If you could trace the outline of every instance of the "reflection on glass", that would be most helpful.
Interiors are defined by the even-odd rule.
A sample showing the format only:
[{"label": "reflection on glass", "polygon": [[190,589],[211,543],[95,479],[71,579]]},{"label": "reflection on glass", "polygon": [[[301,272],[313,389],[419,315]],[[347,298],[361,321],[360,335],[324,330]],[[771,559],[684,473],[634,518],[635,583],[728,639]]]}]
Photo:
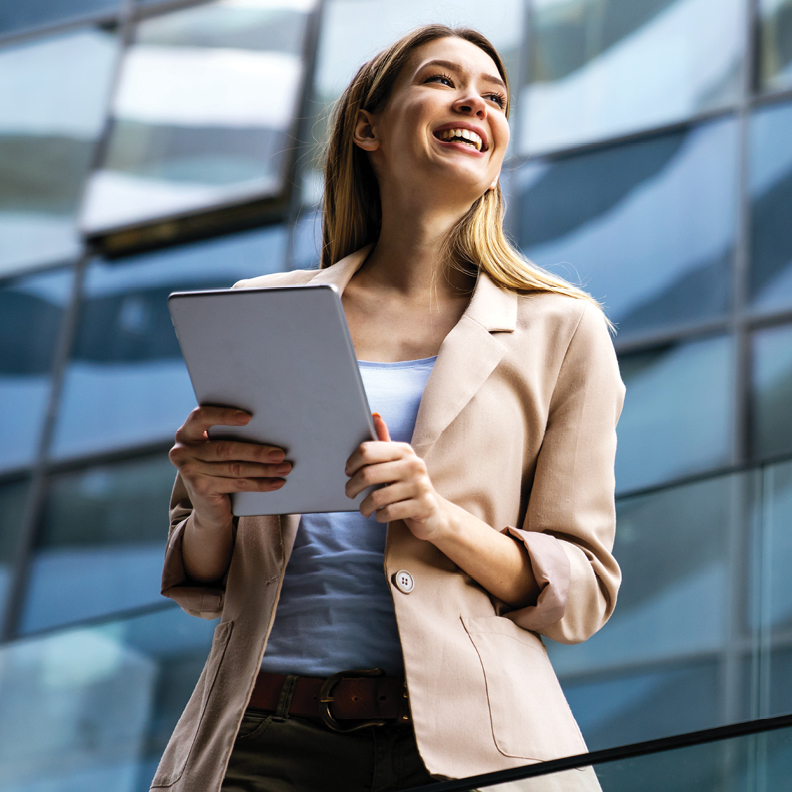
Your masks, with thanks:
[{"label": "reflection on glass", "polygon": [[792,422],[790,418],[790,406],[792,402],[792,326],[788,325],[757,332],[754,338],[754,363],[752,405],[753,411],[752,434],[754,455],[766,457],[792,450]]},{"label": "reflection on glass", "polygon": [[769,90],[787,89],[792,83],[792,0],[758,0],[761,17],[760,36],[760,81],[762,88]]},{"label": "reflection on glass", "polygon": [[71,296],[73,273],[69,270],[59,270],[4,282],[0,286],[0,412],[4,416],[0,421],[0,469],[14,468],[31,462],[36,452],[49,397],[54,351],[59,334],[64,311]]},{"label": "reflection on glass", "polygon": [[[765,471],[762,489],[762,513],[763,553],[760,584],[765,595],[762,599],[761,627],[782,639],[788,634],[792,625],[792,579],[788,571],[792,568],[792,491],[792,461],[769,466]],[[788,683],[792,677],[787,676]]]},{"label": "reflection on glass", "polygon": [[121,264],[95,260],[87,269],[80,318],[71,360],[67,368],[52,453],[60,457],[164,440],[172,437],[196,403],[168,312],[167,295],[174,291],[229,287],[237,280],[284,269],[285,232],[280,226],[125,259]]},{"label": "reflection on glass", "polygon": [[0,4],[0,33],[8,33],[18,30],[23,30],[55,24],[101,12],[114,12],[123,4],[123,0],[70,0],[66,3],[59,0],[39,0],[35,2],[7,2]]},{"label": "reflection on glass", "polygon": [[754,304],[761,309],[777,309],[792,306],[792,147],[788,144],[792,136],[792,105],[786,104],[757,110],[751,119],[750,136],[751,247],[750,285]]},{"label": "reflection on glass", "polygon": [[54,476],[51,482],[31,571],[22,624],[23,632],[29,632],[160,601],[160,577],[167,530],[166,508],[174,480],[174,471],[166,455]]},{"label": "reflection on glass", "polygon": [[553,161],[527,163],[515,178],[520,197],[518,239],[521,248],[533,261],[582,286],[603,302],[621,334],[657,329],[719,316],[728,310],[737,185],[736,170],[737,154],[735,122],[728,119],[674,134]]},{"label": "reflection on glass", "polygon": [[600,675],[583,679],[561,679],[564,691],[590,750],[597,750],[721,725],[718,665],[712,661],[694,661],[653,668],[624,671],[618,674]]},{"label": "reflection on glass", "polygon": [[174,609],[86,628],[72,629],[7,645],[0,650],[0,773],[3,790],[90,790],[120,792],[147,790],[163,748],[198,678],[209,649],[215,623],[194,618]]},{"label": "reflection on glass", "polygon": [[4,612],[11,580],[11,575],[23,528],[23,522],[29,485],[27,481],[0,484],[0,620]]},{"label": "reflection on glass", "polygon": [[321,211],[313,210],[302,215],[293,228],[292,260],[290,265],[295,269],[305,269],[318,267],[321,253],[322,222]]},{"label": "reflection on glass", "polygon": [[582,645],[571,647],[550,643],[549,649],[556,671],[566,675],[622,666],[632,663],[660,661],[687,654],[715,652],[722,648],[727,635],[730,550],[729,537],[735,516],[734,497],[735,477],[729,476],[677,487],[647,495],[619,500],[617,511],[617,529],[614,553],[622,569],[623,581],[616,610],[604,628]]},{"label": "reflection on glass", "polygon": [[290,137],[302,74],[303,41],[308,17],[315,0],[220,0],[145,20],[138,25],[135,41],[126,53],[113,105],[113,125],[103,167],[91,177],[80,223],[92,232],[258,196],[280,194],[292,144]]},{"label": "reflection on glass", "polygon": [[569,792],[602,790],[606,792],[746,792],[754,790],[764,792],[787,792],[792,771],[792,728],[787,728],[706,743],[598,764],[593,769],[600,784],[581,776],[581,771],[571,770],[499,784],[476,784],[477,788],[485,789],[489,792],[546,792],[550,790]]},{"label": "reflection on glass", "polygon": [[[497,49],[504,61],[512,84],[516,87],[519,55],[524,29],[524,4],[522,0],[501,0],[496,4],[462,0],[451,3],[428,2],[424,0],[401,0],[394,2],[379,0],[328,0],[324,7],[311,109],[310,137],[308,142],[318,154],[325,142],[331,105],[341,94],[361,65],[409,31],[421,25],[435,23],[459,27],[472,27],[487,36]],[[302,199],[306,205],[315,205],[321,197],[321,176],[314,167],[306,167]]]},{"label": "reflection on glass", "polygon": [[[28,266],[74,257],[81,249],[75,227],[76,215],[96,140],[102,130],[117,48],[116,37],[105,31],[86,29],[0,49],[0,274]],[[30,8],[29,3],[2,3],[3,8]]]},{"label": "reflection on glass", "polygon": [[698,112],[732,104],[736,99],[739,85],[744,11],[742,0],[533,0],[528,81],[520,96],[521,152],[526,154],[562,148],[684,119]]},{"label": "reflection on glass", "polygon": [[618,428],[619,441],[616,459],[616,483],[620,491],[646,486],[681,475],[728,463],[731,457],[733,425],[733,354],[731,338],[718,337],[699,341],[673,345],[658,351],[625,356],[620,362],[622,376],[627,388],[627,395]]}]

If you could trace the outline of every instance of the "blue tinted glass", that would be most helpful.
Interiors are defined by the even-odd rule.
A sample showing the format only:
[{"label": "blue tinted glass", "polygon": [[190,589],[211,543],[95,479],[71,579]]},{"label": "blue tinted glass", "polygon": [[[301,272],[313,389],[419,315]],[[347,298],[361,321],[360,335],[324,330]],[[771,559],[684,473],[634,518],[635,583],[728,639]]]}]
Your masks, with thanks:
[{"label": "blue tinted glass", "polygon": [[713,660],[674,665],[662,669],[633,670],[592,679],[562,682],[564,691],[590,750],[594,750],[677,734],[720,725],[718,666]]},{"label": "blue tinted glass", "polygon": [[156,613],[85,628],[73,629],[6,645],[0,649],[0,772],[4,789],[98,792],[141,792],[148,789],[162,751],[196,683],[209,650],[215,623],[191,617],[174,608]]},{"label": "blue tinted glass", "polygon": [[520,149],[525,154],[561,148],[681,120],[702,111],[733,104],[737,99],[742,61],[743,0],[531,0],[533,9],[529,49],[528,81],[520,96]]},{"label": "blue tinted glass", "polygon": [[81,217],[81,225],[94,232],[225,204],[281,194],[295,143],[291,136],[297,111],[303,71],[304,35],[315,0],[279,0],[275,2],[218,2],[202,3],[143,20],[136,26],[135,39],[125,54],[115,90],[112,122],[102,167],[91,175]]},{"label": "blue tinted glass", "polygon": [[160,601],[160,576],[168,527],[167,506],[175,472],[164,454],[158,457],[55,476],[51,482],[30,574],[22,625],[23,632],[38,630]]},{"label": "blue tinted glass", "polygon": [[562,159],[527,163],[516,176],[519,198],[517,238],[522,250],[536,263],[578,283],[603,303],[622,336],[721,316],[729,307],[736,196],[736,127],[732,119],[665,136]]},{"label": "blue tinted glass", "polygon": [[[118,44],[116,35],[96,29],[89,28],[0,48],[0,275],[15,270],[74,257],[81,251],[81,245],[76,228],[76,216],[97,139],[103,128],[110,84],[113,74]],[[0,2],[0,17],[4,9],[29,8],[28,2]]]},{"label": "blue tinted glass", "polygon": [[57,456],[68,456],[123,446],[132,446],[169,439],[196,403],[168,312],[167,295],[174,291],[229,287],[237,280],[284,269],[285,231],[280,226],[145,255],[136,256],[117,263],[96,260],[88,266],[77,336],[66,375],[52,453]]},{"label": "blue tinted glass", "polygon": [[2,619],[7,599],[13,567],[22,536],[23,522],[30,482],[26,481],[12,482],[0,485],[0,619]]},{"label": "blue tinted glass", "polygon": [[581,645],[572,647],[549,643],[548,647],[555,669],[561,674],[582,674],[641,662],[646,663],[705,653],[716,653],[724,647],[729,623],[730,552],[729,539],[736,516],[733,512],[734,494],[739,479],[729,476],[677,487],[643,496],[619,500],[617,507],[617,528],[614,554],[622,569],[623,581],[616,610],[610,620],[597,634]]},{"label": "blue tinted glass", "polygon": [[766,457],[792,451],[792,420],[789,415],[792,402],[792,324],[756,332],[754,339],[752,411],[752,444],[755,455]]},{"label": "blue tinted glass", "polygon": [[114,12],[123,4],[123,0],[67,0],[24,0],[24,2],[5,2],[0,5],[0,33],[46,26],[101,12]]},{"label": "blue tinted glass", "polygon": [[50,394],[51,372],[56,343],[60,332],[64,311],[71,296],[73,275],[72,270],[60,270],[0,283],[0,411],[5,417],[0,423],[0,470],[30,464],[36,452]]},{"label": "blue tinted glass", "polygon": [[760,80],[763,88],[773,90],[788,88],[792,83],[792,0],[759,0],[759,7],[761,15],[760,36]]},{"label": "blue tinted glass", "polygon": [[733,430],[733,349],[730,337],[720,337],[672,346],[659,351],[626,356],[620,361],[622,377],[627,387],[627,395],[618,428],[619,441],[616,459],[616,487],[622,491],[649,485],[681,475],[728,463],[731,457]]},{"label": "blue tinted glass", "polygon": [[788,143],[792,137],[792,103],[760,110],[754,113],[751,122],[750,152],[751,230],[751,255],[750,284],[754,305],[762,309],[775,309],[792,306],[792,146]]}]

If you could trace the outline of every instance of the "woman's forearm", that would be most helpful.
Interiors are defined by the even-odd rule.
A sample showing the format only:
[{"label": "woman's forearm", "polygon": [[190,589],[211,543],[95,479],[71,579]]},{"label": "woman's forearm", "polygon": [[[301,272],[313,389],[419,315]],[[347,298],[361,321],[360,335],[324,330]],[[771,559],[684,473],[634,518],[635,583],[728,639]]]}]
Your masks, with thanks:
[{"label": "woman's forearm", "polygon": [[524,545],[511,537],[495,530],[484,522],[455,504],[443,499],[443,509],[447,515],[447,529],[436,534],[431,539],[432,543],[493,596],[515,608],[525,607],[536,603],[539,591],[528,553]]},{"label": "woman's forearm", "polygon": [[222,526],[204,525],[197,519],[194,511],[186,523],[182,544],[182,554],[185,570],[189,577],[201,583],[212,583],[223,577],[229,564],[233,545],[233,525],[231,521]]}]

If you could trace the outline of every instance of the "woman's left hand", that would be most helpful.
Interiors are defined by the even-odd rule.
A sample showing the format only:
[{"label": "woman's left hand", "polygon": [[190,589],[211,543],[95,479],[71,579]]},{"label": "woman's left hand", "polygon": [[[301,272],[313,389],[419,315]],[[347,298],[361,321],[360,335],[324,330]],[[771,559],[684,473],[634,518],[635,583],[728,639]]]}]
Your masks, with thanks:
[{"label": "woman's left hand", "polygon": [[411,532],[419,539],[430,541],[436,540],[449,531],[450,517],[447,501],[437,494],[427,472],[426,465],[409,444],[391,441],[386,424],[379,414],[373,413],[378,441],[363,442],[347,460],[345,471],[350,478],[345,488],[348,498],[354,498],[365,489],[374,485],[385,485],[371,492],[361,503],[360,511],[366,518],[373,514],[378,522],[385,523],[395,520],[404,520]]}]

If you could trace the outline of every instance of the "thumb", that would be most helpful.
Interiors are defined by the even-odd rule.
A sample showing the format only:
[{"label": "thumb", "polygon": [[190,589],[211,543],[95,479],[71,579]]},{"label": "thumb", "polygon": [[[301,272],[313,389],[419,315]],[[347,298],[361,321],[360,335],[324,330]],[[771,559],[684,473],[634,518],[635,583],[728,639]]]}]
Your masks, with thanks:
[{"label": "thumb", "polygon": [[377,438],[380,441],[388,442],[391,440],[387,426],[382,416],[378,413],[374,412],[372,415],[374,422]]}]

